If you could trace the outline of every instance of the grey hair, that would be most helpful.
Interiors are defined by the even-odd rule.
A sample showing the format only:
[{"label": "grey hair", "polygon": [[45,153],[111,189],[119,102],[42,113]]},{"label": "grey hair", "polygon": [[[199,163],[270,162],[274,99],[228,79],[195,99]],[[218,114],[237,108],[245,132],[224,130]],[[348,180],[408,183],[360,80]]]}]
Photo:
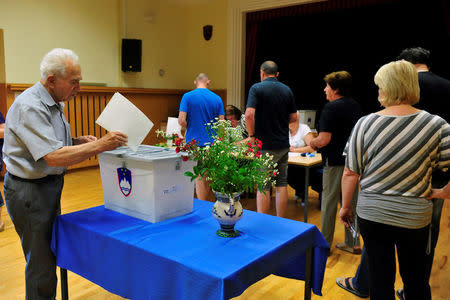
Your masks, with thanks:
[{"label": "grey hair", "polygon": [[66,75],[66,69],[67,61],[71,61],[75,65],[79,65],[79,58],[72,50],[68,49],[59,48],[55,48],[46,54],[42,60],[40,66],[41,78],[45,80],[51,75],[55,75],[55,76],[64,78]]},{"label": "grey hair", "polygon": [[195,80],[195,81],[199,82],[202,81],[200,82],[205,82],[209,80],[209,78],[207,74],[205,73],[202,73],[198,74]]}]

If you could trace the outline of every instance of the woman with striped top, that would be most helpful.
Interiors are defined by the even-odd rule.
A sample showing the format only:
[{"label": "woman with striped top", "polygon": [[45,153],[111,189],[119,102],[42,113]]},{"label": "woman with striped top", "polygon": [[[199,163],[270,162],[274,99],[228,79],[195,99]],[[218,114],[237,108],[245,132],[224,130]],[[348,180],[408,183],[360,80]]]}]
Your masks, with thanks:
[{"label": "woman with striped top", "polygon": [[450,167],[450,126],[444,119],[413,107],[419,100],[419,88],[417,71],[411,63],[404,61],[396,61],[382,66],[375,75],[375,82],[379,89],[379,100],[384,109],[376,113],[370,114],[360,119],[354,128],[344,152],[347,157],[342,182],[342,196],[343,204],[339,215],[342,222],[348,228],[353,220],[353,212],[351,206],[352,196],[358,183],[360,184],[360,191],[356,210],[359,226],[369,258],[370,284],[370,296],[372,300],[383,299],[394,299],[395,267],[395,247],[397,251],[400,271],[404,285],[405,299],[431,299],[430,287],[425,275],[425,262],[427,247],[429,243],[429,227],[432,211],[432,203],[427,199],[439,197],[450,198],[450,183],[442,189],[431,189],[431,172],[437,168],[444,169]]}]

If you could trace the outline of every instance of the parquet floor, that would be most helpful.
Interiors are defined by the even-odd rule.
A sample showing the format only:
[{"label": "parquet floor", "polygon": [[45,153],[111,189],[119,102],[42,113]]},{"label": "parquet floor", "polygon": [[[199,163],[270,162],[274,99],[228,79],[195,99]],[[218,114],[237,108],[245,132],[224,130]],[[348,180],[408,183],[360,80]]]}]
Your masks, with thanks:
[{"label": "parquet floor", "polygon": [[[25,262],[18,237],[4,206],[1,215],[6,224],[6,230],[0,233],[0,300],[7,300],[24,299],[24,274]],[[62,213],[67,213],[103,204],[103,196],[100,175],[98,168],[90,168],[81,170],[70,171],[65,178],[65,185],[62,197]],[[450,201],[447,200],[444,205],[441,223],[441,229],[439,241],[436,250],[435,261],[430,282],[434,300],[450,299],[450,271],[448,262],[450,233]],[[338,299],[352,300],[361,299],[339,288],[335,282],[338,276],[353,276],[359,263],[360,256],[336,250],[333,243],[332,253],[328,260],[325,274],[322,297],[313,295],[312,299]],[[242,300],[270,300],[303,299],[304,282],[271,275],[249,287],[242,295],[233,299]],[[79,276],[68,271],[69,285],[69,299],[74,300],[101,300],[124,299],[106,291],[102,288]],[[318,194],[311,190],[310,197],[309,222],[320,228],[320,210],[318,210]],[[288,218],[303,221],[303,207],[294,200],[293,191],[289,189]],[[334,243],[340,243],[344,241],[343,227],[337,219]],[[256,210],[256,199],[243,199],[242,202],[245,209]],[[401,279],[397,273],[396,288],[402,287]],[[58,299],[60,299],[60,289],[58,285]],[[270,213],[275,214],[274,209]],[[274,206],[274,199],[271,205]]]}]

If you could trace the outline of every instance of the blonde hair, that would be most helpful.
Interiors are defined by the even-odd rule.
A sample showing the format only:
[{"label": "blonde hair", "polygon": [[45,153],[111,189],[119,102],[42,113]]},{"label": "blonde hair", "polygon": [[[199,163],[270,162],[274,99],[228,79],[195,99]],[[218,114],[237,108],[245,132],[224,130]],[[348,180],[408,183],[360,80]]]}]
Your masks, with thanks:
[{"label": "blonde hair", "polygon": [[383,93],[379,95],[379,101],[384,107],[401,104],[408,104],[413,105],[419,102],[420,92],[418,78],[418,73],[414,65],[409,62],[403,60],[401,61],[395,61],[384,65],[379,69],[375,75],[374,80],[375,83]]}]

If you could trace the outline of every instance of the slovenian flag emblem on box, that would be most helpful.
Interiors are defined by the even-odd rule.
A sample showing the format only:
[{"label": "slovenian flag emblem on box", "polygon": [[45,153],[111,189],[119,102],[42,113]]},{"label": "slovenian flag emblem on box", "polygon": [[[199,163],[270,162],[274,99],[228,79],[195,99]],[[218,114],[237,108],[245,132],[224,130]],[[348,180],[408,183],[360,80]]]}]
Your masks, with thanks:
[{"label": "slovenian flag emblem on box", "polygon": [[130,195],[132,188],[132,175],[130,170],[126,168],[120,167],[122,168],[117,168],[118,179],[119,187],[124,196],[126,197]]}]

